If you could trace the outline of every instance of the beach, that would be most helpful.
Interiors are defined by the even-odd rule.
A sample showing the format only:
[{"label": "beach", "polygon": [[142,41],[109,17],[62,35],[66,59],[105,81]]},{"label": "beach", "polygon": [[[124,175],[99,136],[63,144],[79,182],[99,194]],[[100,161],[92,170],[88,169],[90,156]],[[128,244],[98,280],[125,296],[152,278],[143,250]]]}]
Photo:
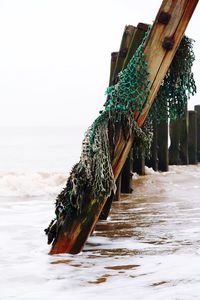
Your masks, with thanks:
[{"label": "beach", "polygon": [[144,299],[152,300],[199,299],[200,289],[199,285],[200,279],[200,207],[199,203],[200,185],[200,165],[178,166],[170,166],[169,172],[159,173],[147,168],[145,177],[134,174],[132,184],[133,190],[132,194],[124,194],[119,202],[114,202],[108,220],[99,222],[91,236],[80,254],[76,255],[63,254],[51,256],[47,254],[50,250],[44,230],[54,216],[54,205],[57,194],[61,191],[65,184],[71,168],[79,159],[83,134],[83,128],[59,128],[53,127],[39,128],[13,128],[1,128],[0,181],[0,230],[1,234],[0,247],[0,267],[1,271],[0,284],[0,299],[31,300],[50,299],[63,300],[70,296],[74,299]]}]

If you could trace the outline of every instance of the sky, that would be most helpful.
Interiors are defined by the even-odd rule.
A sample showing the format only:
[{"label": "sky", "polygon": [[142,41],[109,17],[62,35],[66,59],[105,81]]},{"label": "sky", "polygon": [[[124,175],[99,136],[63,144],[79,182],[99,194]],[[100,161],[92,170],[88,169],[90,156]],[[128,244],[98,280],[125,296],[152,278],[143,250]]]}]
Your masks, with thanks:
[{"label": "sky", "polygon": [[[154,19],[161,4],[161,0],[83,0],[0,0],[0,39],[1,43],[0,52],[0,126],[73,126],[80,125],[89,126],[97,116],[105,101],[105,91],[109,81],[110,61],[110,53],[119,49],[121,38],[125,25],[136,25],[140,22],[152,24]],[[200,84],[200,37],[199,33],[200,23],[200,5],[199,3],[185,33],[196,41],[194,47],[196,58],[193,69],[198,91]],[[189,109],[193,109],[193,104],[200,104],[199,93],[190,100]]]}]

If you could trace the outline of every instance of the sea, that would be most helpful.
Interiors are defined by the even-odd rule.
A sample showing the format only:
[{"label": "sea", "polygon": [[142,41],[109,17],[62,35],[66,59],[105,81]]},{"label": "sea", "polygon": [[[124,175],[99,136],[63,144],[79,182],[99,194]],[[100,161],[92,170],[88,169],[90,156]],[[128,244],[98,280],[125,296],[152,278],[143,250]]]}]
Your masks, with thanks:
[{"label": "sea", "polygon": [[86,243],[81,253],[77,255],[64,254],[49,256],[49,247],[44,231],[54,216],[54,206],[56,197],[65,185],[67,178],[72,167],[79,159],[81,151],[81,144],[86,127],[0,127],[0,300],[64,300],[68,299],[81,300],[93,299],[138,300],[173,300],[200,299],[200,165],[178,166],[170,166],[169,172],[155,172],[150,168],[146,168],[146,176],[139,176],[133,173],[132,187],[134,191],[130,194],[122,194],[119,202],[114,202],[108,220],[98,222],[95,230]]}]

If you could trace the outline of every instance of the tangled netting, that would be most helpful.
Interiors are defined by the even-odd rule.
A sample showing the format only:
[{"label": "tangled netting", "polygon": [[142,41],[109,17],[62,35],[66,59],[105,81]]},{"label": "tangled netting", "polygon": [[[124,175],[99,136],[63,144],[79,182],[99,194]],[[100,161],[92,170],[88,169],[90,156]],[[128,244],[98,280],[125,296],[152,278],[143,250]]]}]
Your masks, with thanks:
[{"label": "tangled netting", "polygon": [[74,166],[68,179],[66,186],[56,199],[56,218],[50,223],[49,227],[45,230],[48,235],[48,243],[51,243],[57,234],[60,227],[66,218],[70,218],[81,213],[84,208],[84,202],[89,197],[99,201],[105,197],[109,197],[115,190],[115,182],[111,162],[115,149],[116,130],[120,125],[125,141],[133,133],[141,139],[146,147],[149,147],[150,140],[147,134],[142,129],[138,127],[132,116],[133,111],[137,111],[142,112],[142,107],[147,101],[150,90],[149,85],[147,66],[144,55],[144,48],[145,40],[149,32],[147,32],[141,44],[137,49],[135,54],[130,61],[126,69],[119,73],[118,78],[118,83],[109,87],[106,92],[107,98],[105,105],[105,109],[101,111],[99,116],[88,130],[82,144],[82,152],[79,163]]},{"label": "tangled netting", "polygon": [[168,116],[173,118],[183,112],[189,93],[194,93],[196,89],[191,69],[194,58],[192,47],[192,41],[185,37],[182,42],[162,85],[157,97],[156,103],[151,111],[149,119],[141,130],[133,118],[133,112],[141,114],[143,107],[147,102],[150,91],[150,82],[148,79],[148,68],[144,55],[144,47],[148,32],[147,32],[141,44],[136,51],[126,68],[118,74],[118,82],[108,88],[106,92],[107,98],[104,109],[86,133],[82,145],[82,151],[79,163],[74,166],[68,179],[66,186],[56,199],[56,217],[45,231],[48,235],[48,243],[51,243],[56,236],[61,226],[66,218],[70,219],[80,214],[84,209],[86,199],[94,199],[98,201],[105,197],[109,197],[114,190],[115,193],[115,182],[111,162],[114,156],[117,139],[116,133],[122,132],[125,142],[133,132],[140,145],[149,150],[151,145],[152,135],[152,119],[156,116],[158,121],[163,120],[165,116],[162,110],[164,106],[168,105]]},{"label": "tangled netting", "polygon": [[156,98],[150,110],[149,117],[150,118],[155,120],[159,123],[168,119],[174,120],[182,116],[185,110],[186,104],[190,97],[190,95],[194,95],[196,92],[196,86],[192,70],[193,63],[195,59],[193,48],[194,41],[186,36],[184,36],[176,53],[168,71],[160,88]]}]

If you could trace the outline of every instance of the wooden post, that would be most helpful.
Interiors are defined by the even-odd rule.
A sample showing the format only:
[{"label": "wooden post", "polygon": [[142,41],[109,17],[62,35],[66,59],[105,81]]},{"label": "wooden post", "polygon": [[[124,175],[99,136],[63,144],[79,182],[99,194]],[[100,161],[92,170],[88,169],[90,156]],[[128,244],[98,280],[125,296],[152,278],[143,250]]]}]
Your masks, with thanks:
[{"label": "wooden post", "polygon": [[[112,194],[107,200],[99,216],[99,220],[107,220],[112,204],[112,201],[113,203],[115,196],[116,198],[116,194],[113,194],[112,192]],[[116,184],[117,186],[117,183]],[[117,189],[118,191],[118,188]]]},{"label": "wooden post", "polygon": [[[121,70],[128,51],[133,34],[135,30],[135,27],[131,25],[127,25],[129,26],[125,26],[125,27],[122,38],[119,51],[111,53],[111,62],[110,73],[109,86],[110,86],[118,81],[118,74]],[[116,181],[117,190],[115,195],[113,194],[108,198],[103,208],[99,217],[99,220],[106,220],[109,214],[111,206],[113,201],[117,201],[120,199],[121,183],[121,179]]]},{"label": "wooden post", "polygon": [[[133,169],[134,172],[134,161],[135,163],[135,167],[138,169],[135,172],[139,172],[141,176],[144,172],[144,156],[142,153],[139,158],[132,157],[132,151],[131,151],[126,161],[122,170],[121,177],[121,192],[124,193],[130,193],[132,192],[131,181],[132,176],[131,175],[132,169]],[[123,64],[123,68],[122,69],[126,68],[130,60],[141,43],[148,28],[148,24],[139,23],[133,33],[131,42],[130,43],[126,57]]]},{"label": "wooden post", "polygon": [[[169,160],[168,145],[168,120],[164,121],[162,121],[157,127],[157,134],[158,152],[158,170],[163,172],[168,171]],[[167,114],[167,106],[166,108],[166,116]]]},{"label": "wooden post", "polygon": [[131,185],[131,181],[132,175],[131,176],[132,166],[132,153],[130,152],[123,167],[121,174],[121,192],[124,193],[131,193],[132,191]]},{"label": "wooden post", "polygon": [[116,186],[117,188],[115,194],[113,192],[111,195],[107,200],[100,214],[99,219],[100,220],[107,220],[107,219],[109,215],[113,200],[114,201],[118,201],[120,200],[121,190],[121,174],[120,174],[117,179],[116,182]]},{"label": "wooden post", "polygon": [[[123,67],[124,61],[126,58],[134,32],[135,32],[135,27],[131,25],[127,25],[129,26],[125,26],[120,46],[119,52],[113,52],[111,55],[111,60],[110,75],[109,86],[110,86],[118,81],[118,75],[120,71],[121,71]],[[117,201],[120,199],[121,183],[121,176],[125,176],[124,175],[120,175],[120,180],[116,180],[117,191],[116,189],[116,194],[110,196],[105,204],[99,217],[99,220],[106,220],[109,214],[110,209],[112,204],[112,201]],[[129,183],[129,179],[127,179],[128,181]]]},{"label": "wooden post", "polygon": [[[118,73],[127,66],[131,58],[134,54],[138,47],[141,43],[148,28],[148,24],[139,23],[136,28],[130,25],[125,27],[124,33],[122,39],[119,52],[114,52],[115,66],[111,62],[111,66],[110,85],[117,80]],[[120,176],[120,181],[116,183],[117,187],[117,192],[115,197],[114,195],[113,201],[120,199],[120,185],[121,187],[121,193],[129,193],[132,191],[131,182],[131,174],[132,168],[131,157],[128,157],[125,163]],[[141,166],[138,171],[141,175],[144,173],[144,162],[142,166],[142,161],[144,161],[144,156],[141,155],[142,160],[141,162]],[[103,218],[105,219],[105,215],[109,216],[107,211],[108,205],[105,205],[106,212],[104,212],[100,215],[100,219],[104,216]],[[118,53],[118,56],[116,60],[116,53]]]},{"label": "wooden post", "polygon": [[200,162],[200,105],[195,105],[195,108],[194,106],[196,113],[197,111],[197,161]]},{"label": "wooden post", "polygon": [[189,135],[188,146],[189,160],[189,164],[197,164],[197,112],[195,111],[190,110],[189,113]]},{"label": "wooden post", "polygon": [[130,45],[128,49],[128,52],[124,61],[123,65],[123,69],[126,68],[130,60],[133,56],[137,49],[141,43],[147,30],[148,30],[148,25],[143,23],[138,23],[137,27],[134,31],[132,37],[132,41],[131,39]]},{"label": "wooden post", "polygon": [[119,201],[120,200],[121,190],[121,184],[122,178],[121,174],[120,174],[117,179],[116,182],[117,189],[115,195],[113,199],[113,201]]},{"label": "wooden post", "polygon": [[[114,71],[112,77],[112,83],[116,83],[118,80],[118,76],[119,72],[123,69],[124,61],[126,60],[127,56],[129,50],[133,35],[134,35],[136,29],[133,25],[129,25],[125,27],[118,55]],[[120,198],[120,194],[122,188],[123,191],[125,182],[127,182],[128,188],[126,185],[126,191],[130,190],[130,185],[131,183],[130,178],[130,172],[131,174],[130,166],[128,158],[127,161],[125,165],[119,180],[116,182],[117,188],[116,195],[114,196],[113,201],[118,201]],[[107,212],[107,217],[109,213],[110,212]]]},{"label": "wooden post", "polygon": [[[122,39],[119,52],[114,70],[112,77],[113,78],[113,82],[117,82],[118,74],[119,72],[125,68],[134,54],[138,47],[141,43],[147,29],[148,29],[148,25],[147,24],[139,23],[136,28],[130,25],[125,27],[124,33]],[[124,193],[129,193],[132,191],[131,184],[131,174],[132,168],[131,157],[128,157],[124,166],[122,170],[121,177],[121,192]],[[142,175],[144,171],[144,166],[141,165],[140,171],[139,171]],[[118,195],[116,198],[120,199],[119,198],[119,193],[118,191]],[[144,158],[142,155],[142,160],[143,162]]]},{"label": "wooden post", "polygon": [[[116,195],[113,194],[109,197],[108,197],[107,201],[104,206],[99,217],[99,220],[106,220],[109,214],[112,203],[112,200],[113,202],[115,198],[116,200]],[[110,72],[109,86],[111,86],[113,83],[114,72],[116,67],[118,55],[119,55],[119,52],[112,52],[111,55]],[[118,192],[119,186],[118,188],[118,184],[116,181],[117,190]]]},{"label": "wooden post", "polygon": [[187,165],[189,164],[188,147],[188,116],[187,105],[186,105],[184,114],[183,115],[180,119],[180,150],[179,154],[180,158],[180,163],[183,165]]},{"label": "wooden post", "polygon": [[178,117],[176,120],[170,121],[169,132],[170,136],[170,140],[169,155],[169,164],[172,165],[176,165],[180,164],[180,127],[180,120]]},{"label": "wooden post", "polygon": [[109,86],[113,85],[112,84],[113,76],[115,68],[118,55],[118,52],[112,52],[111,55],[110,71]]},{"label": "wooden post", "polygon": [[134,172],[140,175],[145,175],[145,155],[143,150],[141,150],[138,155],[138,157],[133,157],[133,172]]},{"label": "wooden post", "polygon": [[151,147],[151,156],[148,160],[147,158],[145,164],[149,167],[153,168],[154,171],[157,171],[158,169],[158,150],[157,133],[157,124],[156,120],[153,120],[153,139]]},{"label": "wooden post", "polygon": [[[139,23],[136,28],[131,25],[125,27],[120,46],[119,52],[113,52],[111,55],[110,80],[109,83],[110,86],[118,81],[118,76],[119,72],[125,68],[138,47],[141,43],[145,33],[148,28],[148,24]],[[100,215],[99,219],[104,220],[108,217],[111,206],[113,201],[119,201],[120,197],[120,192],[126,193],[130,193],[132,191],[131,182],[131,174],[132,168],[131,157],[129,157],[123,168],[121,173],[120,178],[116,183],[117,188],[116,195],[112,195],[111,198],[109,197]]]},{"label": "wooden post", "polygon": [[[132,170],[137,173],[141,175],[144,175],[145,170],[144,153],[140,153],[139,157],[138,158],[134,157],[131,158],[132,155],[128,158],[122,170],[122,184],[121,189],[122,193],[129,193],[132,191],[131,184],[131,175],[130,175]],[[139,23],[133,34],[131,42],[128,51],[127,55],[125,61],[124,59],[123,70],[127,66],[130,60],[141,43],[144,37],[145,33],[148,29],[148,25],[143,23]]]},{"label": "wooden post", "polygon": [[129,25],[125,27],[120,47],[117,58],[113,74],[111,83],[114,84],[118,81],[118,75],[121,70],[122,70],[125,58],[126,58],[133,34],[135,30],[135,27],[131,25]]},{"label": "wooden post", "polygon": [[[168,69],[175,54],[177,48],[182,38],[188,23],[195,8],[199,0],[178,0],[174,1],[164,0],[163,1],[151,31],[145,46],[144,53],[146,59],[148,63],[149,79],[151,82],[151,92],[149,96],[148,101],[144,106],[142,114],[134,112],[133,114],[137,123],[141,127],[153,102],[162,81]],[[107,200],[107,196],[100,201],[89,196],[85,200],[84,210],[73,220],[65,218],[56,238],[53,243],[50,254],[67,253],[75,254],[80,252],[85,242],[92,231]],[[122,130],[119,129],[118,140],[116,144],[115,156],[112,161],[113,172],[116,180],[120,173],[129,152],[132,146],[134,139],[132,135],[127,139],[123,137]],[[166,37],[173,37],[173,43],[170,48],[166,49]],[[161,13],[163,12],[168,13],[169,18],[168,23],[164,22]]]}]

